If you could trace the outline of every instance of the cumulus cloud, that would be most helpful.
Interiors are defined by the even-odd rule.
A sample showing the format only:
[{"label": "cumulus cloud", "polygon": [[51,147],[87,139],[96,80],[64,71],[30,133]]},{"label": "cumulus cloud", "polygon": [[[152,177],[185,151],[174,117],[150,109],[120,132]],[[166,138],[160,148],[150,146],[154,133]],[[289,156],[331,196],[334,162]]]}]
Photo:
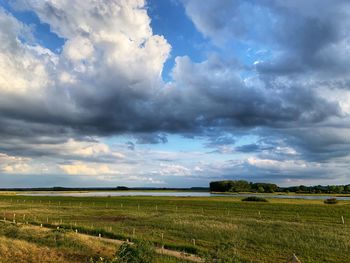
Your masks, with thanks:
[{"label": "cumulus cloud", "polygon": [[[34,99],[27,96],[3,97],[12,103],[3,103],[1,110],[9,115],[16,115],[16,118],[25,121],[29,120],[49,124],[68,126],[81,130],[86,129],[91,133],[106,132],[114,132],[137,129],[137,121],[130,123],[133,118],[141,118],[151,96],[158,89],[162,82],[160,76],[163,65],[170,51],[170,46],[162,36],[153,35],[150,25],[150,20],[144,7],[144,1],[108,1],[104,2],[86,1],[82,4],[70,1],[45,1],[41,2],[25,1],[17,2],[19,8],[35,12],[43,23],[49,24],[53,32],[66,40],[62,49],[62,53],[56,56],[48,52],[39,54],[29,43],[19,41],[22,24],[10,15],[2,11],[3,25],[10,23],[8,32],[4,30],[3,37],[10,44],[2,46],[2,55],[7,63],[19,62],[13,66],[3,63],[0,75],[4,76],[0,83],[6,83],[1,88],[11,87],[11,92],[19,92],[25,88],[30,93],[34,92],[41,95]],[[12,75],[19,76],[13,80],[19,83],[10,83],[7,78]],[[15,106],[16,102],[25,102]]]},{"label": "cumulus cloud", "polygon": [[341,0],[337,1],[319,1],[315,0],[307,1],[298,0],[294,1],[266,0],[252,2],[243,0],[227,1],[209,1],[205,6],[194,0],[183,0],[187,15],[191,18],[198,30],[214,42],[220,45],[224,42],[242,42],[257,52],[262,49],[269,54],[256,61],[256,69],[262,74],[285,75],[300,74],[317,75],[317,80],[342,77],[346,76],[348,72],[348,59],[350,55],[348,47],[349,41],[349,2]]},{"label": "cumulus cloud", "polygon": [[0,170],[1,172],[10,174],[15,173],[19,173],[19,174],[23,173],[27,173],[31,171],[31,168],[29,164],[30,160],[30,158],[26,158],[14,156],[11,156],[6,154],[0,153]]},{"label": "cumulus cloud", "polygon": [[[267,143],[257,143],[224,148],[225,151],[259,155],[276,159],[299,158],[303,160],[327,162],[336,158],[345,158],[349,153],[347,131],[349,125],[347,103],[348,84],[349,33],[349,1],[280,1],[276,0],[252,2],[248,1],[210,1],[204,6],[194,0],[183,0],[186,12],[198,30],[226,52],[228,44],[237,43],[249,48],[250,52],[255,52],[256,59],[253,65],[258,77],[245,78],[245,83],[258,93],[255,97],[254,93],[238,98],[249,110],[244,110],[242,116],[247,117],[249,121],[256,120],[261,113],[260,123],[254,122],[254,127],[260,126],[258,132],[250,131]],[[206,86],[202,82],[200,87]],[[241,98],[250,98],[245,101]],[[243,86],[244,92],[248,90]]]},{"label": "cumulus cloud", "polygon": [[[52,33],[65,40],[61,50],[55,53],[40,45],[33,35],[32,28],[20,22],[9,13],[0,8],[0,98],[0,153],[21,158],[38,158],[29,164],[19,161],[1,165],[2,172],[21,171],[41,171],[46,168],[40,161],[54,164],[51,173],[59,173],[110,176],[115,170],[122,174],[135,173],[144,157],[134,144],[165,144],[172,133],[194,138],[205,138],[204,146],[225,154],[252,154],[257,158],[236,164],[247,175],[256,169],[272,171],[278,166],[300,173],[296,167],[306,162],[322,162],[347,157],[350,149],[348,113],[350,108],[347,96],[342,95],[348,88],[349,26],[348,1],[280,1],[276,0],[250,1],[208,0],[206,5],[194,0],[182,0],[186,13],[200,32],[219,48],[202,61],[193,61],[190,56],[176,57],[171,81],[165,83],[161,76],[164,64],[169,57],[171,46],[163,36],[153,33],[144,0],[68,1],[47,0],[43,1],[15,0],[13,6],[18,11],[30,11],[36,14],[42,23],[48,24]],[[226,165],[220,168],[206,167],[195,162],[190,165],[175,162],[167,165],[148,165],[147,173],[168,176],[172,174],[190,177],[212,171],[226,175]],[[255,63],[228,54],[232,43],[242,45],[255,53]],[[131,135],[127,145],[115,150],[100,139],[122,134]],[[241,144],[239,139],[245,134],[254,134],[260,141]],[[154,160],[170,159],[158,153]],[[139,174],[139,178],[153,178],[148,182],[159,182],[154,178]],[[131,163],[137,168],[126,167]],[[126,148],[133,151],[122,151]]]},{"label": "cumulus cloud", "polygon": [[[45,85],[40,86],[44,95],[40,103],[28,101],[22,97],[15,99],[30,104],[14,108],[11,99],[11,105],[3,105],[3,111],[24,121],[34,121],[67,127],[89,134],[108,134],[128,132],[145,132],[138,136],[138,142],[166,142],[166,136],[156,132],[196,132],[212,126],[227,127],[233,126],[278,125],[288,122],[319,122],[333,115],[339,115],[338,105],[319,96],[308,87],[297,84],[292,88],[286,80],[262,81],[257,77],[247,80],[241,77],[242,66],[238,61],[222,59],[218,56],[212,56],[202,63],[194,63],[187,57],[178,57],[173,72],[174,82],[164,86],[160,77],[163,65],[169,53],[170,47],[164,38],[153,34],[149,24],[150,20],[145,10],[143,1],[110,1],[98,3],[88,0],[82,5],[75,3],[61,2],[49,1],[39,2],[25,1],[21,8],[36,12],[42,21],[49,24],[53,32],[66,39],[62,53],[49,60],[56,74],[46,75]],[[28,45],[22,44],[24,50],[31,50]],[[40,68],[48,70],[49,66],[45,65]],[[33,112],[28,112],[27,106],[31,108]],[[55,97],[60,103],[53,101]],[[145,134],[151,132],[156,135]],[[220,5],[218,10],[224,7]]]},{"label": "cumulus cloud", "polygon": [[79,162],[76,163],[60,165],[59,167],[66,173],[70,175],[95,175],[93,176],[99,175],[103,175],[101,176],[108,174],[117,173],[116,171],[112,171],[107,165],[89,165]]}]

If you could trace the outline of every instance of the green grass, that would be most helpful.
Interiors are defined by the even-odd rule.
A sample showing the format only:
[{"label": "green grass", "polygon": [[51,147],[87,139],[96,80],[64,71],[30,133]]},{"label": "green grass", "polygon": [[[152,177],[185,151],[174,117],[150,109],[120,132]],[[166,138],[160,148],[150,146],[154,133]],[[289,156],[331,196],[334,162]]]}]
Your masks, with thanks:
[{"label": "green grass", "polygon": [[[0,218],[5,217],[9,220],[13,220],[15,214],[16,221],[22,222],[27,221],[37,224],[43,224],[53,228],[59,225],[73,233],[72,229],[94,235],[101,233],[105,237],[134,240],[139,239],[146,239],[159,246],[162,244],[167,248],[201,254],[213,250],[219,243],[232,243],[232,252],[243,262],[283,262],[294,253],[304,262],[350,262],[350,201],[342,201],[332,206],[324,204],[322,200],[312,200],[268,199],[269,202],[241,202],[241,198],[231,197],[37,197],[31,197],[3,195],[0,199]],[[35,236],[30,239],[30,235],[23,240],[39,245],[64,249],[77,250],[84,249],[68,240],[63,240],[59,245],[47,243],[39,244],[35,240]],[[0,237],[18,239],[14,233],[6,233],[0,230]],[[175,259],[161,258],[159,262],[180,262]],[[343,216],[346,224],[342,224],[341,216]]]}]

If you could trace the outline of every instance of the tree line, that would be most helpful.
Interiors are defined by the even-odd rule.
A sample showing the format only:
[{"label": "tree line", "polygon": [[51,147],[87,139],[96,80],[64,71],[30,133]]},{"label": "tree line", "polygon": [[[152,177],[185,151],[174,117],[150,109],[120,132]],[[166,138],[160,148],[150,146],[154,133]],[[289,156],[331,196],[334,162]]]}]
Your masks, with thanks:
[{"label": "tree line", "polygon": [[235,181],[231,180],[227,180],[225,181],[220,181],[210,182],[210,191],[215,192],[254,192],[271,193],[275,192],[278,190],[278,186],[276,184],[266,183],[254,183],[242,180],[237,180]]},{"label": "tree line", "polygon": [[270,183],[256,183],[250,182],[243,180],[226,180],[222,181],[218,181],[210,182],[210,192],[252,192],[265,193],[282,192],[289,193],[287,192],[306,193],[315,193],[322,194],[320,193],[331,194],[343,194],[350,193],[350,185],[330,185],[324,186],[320,185],[312,186],[303,186],[305,185],[286,187],[279,187],[278,185]]}]

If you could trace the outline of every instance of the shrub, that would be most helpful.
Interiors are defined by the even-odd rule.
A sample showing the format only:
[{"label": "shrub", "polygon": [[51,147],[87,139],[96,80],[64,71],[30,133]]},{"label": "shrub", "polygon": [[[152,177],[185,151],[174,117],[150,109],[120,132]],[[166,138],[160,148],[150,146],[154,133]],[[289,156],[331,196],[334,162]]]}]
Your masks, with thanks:
[{"label": "shrub", "polygon": [[248,196],[250,197],[243,198],[242,201],[246,201],[259,202],[268,202],[265,198],[254,196]]},{"label": "shrub", "polygon": [[237,254],[236,250],[235,249],[234,244],[230,243],[221,243],[213,247],[215,248],[209,251],[209,252],[202,255],[201,255],[204,260],[205,263],[214,263],[212,262],[221,263],[240,263],[242,262]]},{"label": "shrub", "polygon": [[116,260],[115,262],[122,263],[152,263],[154,260],[155,256],[155,252],[153,247],[149,242],[143,241],[137,241],[134,245],[126,243],[120,246],[119,250],[117,251]]},{"label": "shrub", "polygon": [[338,202],[339,201],[335,198],[331,198],[324,200],[324,203],[327,204],[337,204]]},{"label": "shrub", "polygon": [[5,226],[4,231],[3,229],[4,233],[3,233],[6,237],[13,238],[18,238],[19,234],[19,230],[17,226],[9,225],[10,226]]}]

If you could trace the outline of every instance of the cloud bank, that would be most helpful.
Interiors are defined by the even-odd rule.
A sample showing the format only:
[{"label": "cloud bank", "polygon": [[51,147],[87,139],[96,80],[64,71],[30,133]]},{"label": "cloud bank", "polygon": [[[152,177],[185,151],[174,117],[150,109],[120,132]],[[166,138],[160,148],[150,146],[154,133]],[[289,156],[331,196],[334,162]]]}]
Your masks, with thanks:
[{"label": "cloud bank", "polygon": [[[166,61],[171,58],[172,45],[164,37],[153,32],[146,2],[142,0],[68,1],[37,1],[17,0],[12,2],[13,8],[19,12],[32,12],[44,23],[49,25],[51,31],[65,42],[58,52],[47,48],[32,34],[35,28],[21,22],[11,13],[0,7],[0,169],[2,174],[45,174],[101,177],[102,181],[117,177],[121,182],[140,178],[140,182],[173,184],[177,176],[189,178],[186,183],[204,184],[212,178],[236,176],[285,182],[304,178],[306,182],[325,180],[342,182],[349,179],[346,173],[350,150],[350,138],[349,43],[350,10],[348,1],[282,1],[274,0],[252,1],[221,1],[207,0],[206,5],[194,0],[182,0],[185,12],[196,28],[216,48],[202,61],[193,61],[191,55],[176,57],[170,81],[163,80],[162,73]],[[208,150],[203,164],[196,152],[192,152],[193,163],[189,163],[185,158],[171,157],[168,164],[152,162],[163,158],[164,153],[154,150],[147,151],[147,158],[138,145],[167,144],[170,137],[176,135],[201,141]],[[102,140],[115,136],[129,136],[127,143],[110,145]],[[219,155],[225,155],[224,159],[217,161]],[[237,45],[242,55],[237,57]],[[254,138],[245,142],[246,135]]]}]

